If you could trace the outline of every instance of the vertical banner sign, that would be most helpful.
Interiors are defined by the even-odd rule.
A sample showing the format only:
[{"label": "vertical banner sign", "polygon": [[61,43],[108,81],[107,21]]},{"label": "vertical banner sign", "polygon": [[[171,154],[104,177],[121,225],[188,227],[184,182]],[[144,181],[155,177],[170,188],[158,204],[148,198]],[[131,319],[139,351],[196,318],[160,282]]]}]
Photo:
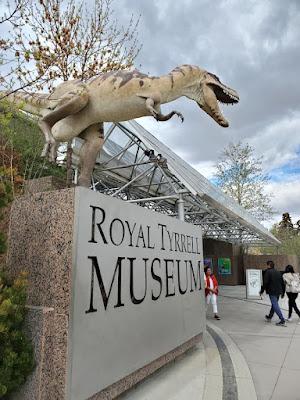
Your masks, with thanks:
[{"label": "vertical banner sign", "polygon": [[246,297],[250,299],[259,299],[261,298],[260,293],[259,295],[261,289],[262,283],[262,271],[258,269],[247,269],[246,272],[246,292],[247,296]]},{"label": "vertical banner sign", "polygon": [[73,263],[73,283],[72,314],[70,324],[70,338],[68,392],[68,398],[72,400],[84,400],[165,354],[202,332],[204,328],[205,320],[203,285],[203,261],[201,229],[173,218],[82,188],[76,188]]}]

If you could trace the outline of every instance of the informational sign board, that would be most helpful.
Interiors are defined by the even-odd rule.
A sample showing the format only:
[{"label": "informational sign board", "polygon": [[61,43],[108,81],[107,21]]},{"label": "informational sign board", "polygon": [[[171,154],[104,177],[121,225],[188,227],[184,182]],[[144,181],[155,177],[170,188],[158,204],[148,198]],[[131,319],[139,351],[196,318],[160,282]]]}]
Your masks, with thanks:
[{"label": "informational sign board", "polygon": [[230,275],[231,273],[231,259],[229,258],[218,258],[218,274],[221,275]]},{"label": "informational sign board", "polygon": [[76,188],[73,265],[73,307],[70,325],[70,339],[68,389],[68,400],[84,400],[165,354],[202,332],[205,324],[205,315],[203,283],[203,260],[201,228],[123,201],[82,188]]},{"label": "informational sign board", "polygon": [[261,297],[259,293],[261,289],[262,283],[262,271],[258,269],[247,269],[246,272],[246,297],[249,299],[260,299]]}]

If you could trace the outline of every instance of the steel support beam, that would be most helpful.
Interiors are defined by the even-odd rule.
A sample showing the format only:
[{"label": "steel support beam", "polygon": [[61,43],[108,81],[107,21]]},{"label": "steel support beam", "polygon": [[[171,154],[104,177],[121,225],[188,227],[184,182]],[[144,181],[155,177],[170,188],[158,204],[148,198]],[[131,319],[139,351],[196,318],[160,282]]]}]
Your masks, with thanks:
[{"label": "steel support beam", "polygon": [[185,221],[185,213],[184,206],[185,202],[183,198],[183,194],[181,193],[180,192],[178,197],[179,197],[177,201],[178,219],[182,221]]},{"label": "steel support beam", "polygon": [[170,199],[179,199],[179,197],[180,195],[175,194],[173,195],[159,196],[155,197],[143,198],[139,199],[127,200],[128,203],[135,203],[144,202],[153,201],[153,202],[161,200]]}]

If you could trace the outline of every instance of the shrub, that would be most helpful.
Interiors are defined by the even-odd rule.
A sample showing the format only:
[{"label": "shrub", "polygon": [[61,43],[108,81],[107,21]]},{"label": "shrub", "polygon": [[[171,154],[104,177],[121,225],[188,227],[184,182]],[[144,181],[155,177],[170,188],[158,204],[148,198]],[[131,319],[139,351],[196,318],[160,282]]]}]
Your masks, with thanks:
[{"label": "shrub", "polygon": [[[0,168],[1,177],[0,180],[0,226],[1,228],[2,217],[3,219],[2,213],[2,209],[8,205],[12,198],[11,190],[11,186],[9,182],[8,182],[3,179],[4,175],[1,166]],[[0,254],[5,253],[6,249],[6,240],[5,233],[0,230]]]},{"label": "shrub", "polygon": [[51,175],[64,178],[66,173],[65,167],[54,164],[40,157],[45,141],[44,137],[36,121],[25,114],[15,109],[14,105],[4,101],[0,101],[0,167],[10,170],[9,177],[14,184],[21,184],[24,179],[33,179]]},{"label": "shrub", "polygon": [[23,332],[23,327],[26,310],[25,308],[27,288],[27,281],[26,274],[22,273],[12,281],[8,279],[4,271],[0,271],[0,399],[17,389],[24,383],[27,376],[34,369],[34,358],[32,345]]}]

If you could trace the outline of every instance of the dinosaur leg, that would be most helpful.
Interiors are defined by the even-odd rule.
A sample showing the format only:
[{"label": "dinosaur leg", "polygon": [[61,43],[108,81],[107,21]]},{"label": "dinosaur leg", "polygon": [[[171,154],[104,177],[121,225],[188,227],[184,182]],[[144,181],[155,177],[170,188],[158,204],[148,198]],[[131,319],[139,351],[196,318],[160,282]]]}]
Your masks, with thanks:
[{"label": "dinosaur leg", "polygon": [[[53,147],[56,147],[56,142],[51,132],[51,128],[43,121],[41,119],[38,123],[39,126],[43,133],[45,138],[45,142],[41,155],[41,157],[46,157],[50,151]],[[56,157],[56,153],[54,159],[53,161],[55,161]]]},{"label": "dinosaur leg", "polygon": [[78,181],[79,186],[89,187],[91,183],[91,177],[95,164],[97,156],[99,152],[103,145],[104,139],[104,134],[103,123],[94,124],[87,128],[80,137],[86,140],[82,147],[80,151],[80,165],[81,169],[80,174]]},{"label": "dinosaur leg", "polygon": [[161,121],[166,121],[173,117],[175,115],[179,116],[182,122],[184,121],[184,119],[183,115],[179,112],[175,111],[171,111],[169,114],[165,115],[162,114],[161,111],[159,104],[155,104],[155,103],[154,99],[150,98],[147,98],[146,101],[146,107],[149,112],[150,110],[150,112],[156,120]]},{"label": "dinosaur leg", "polygon": [[49,153],[49,160],[55,162],[56,158],[57,150],[57,144],[52,134],[51,130],[55,123],[70,115],[78,112],[85,107],[89,100],[89,96],[86,89],[84,89],[79,93],[69,92],[62,96],[59,103],[53,111],[51,111],[45,116],[42,119],[39,123],[39,125],[45,136],[46,142],[42,152],[42,157],[46,157]]}]

